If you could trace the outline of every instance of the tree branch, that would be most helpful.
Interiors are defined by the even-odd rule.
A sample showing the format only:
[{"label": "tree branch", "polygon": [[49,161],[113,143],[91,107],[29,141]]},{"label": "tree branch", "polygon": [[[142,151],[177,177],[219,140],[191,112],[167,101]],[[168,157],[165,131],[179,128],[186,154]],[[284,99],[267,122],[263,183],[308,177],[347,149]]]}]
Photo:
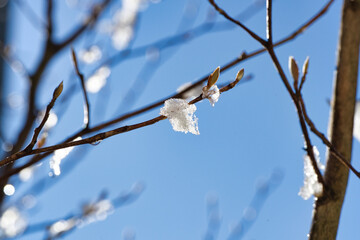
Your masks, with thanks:
[{"label": "tree branch", "polygon": [[77,59],[76,54],[73,48],[71,49],[72,53],[72,56],[76,73],[77,74],[79,78],[81,83],[81,87],[83,92],[85,104],[84,107],[84,119],[85,129],[87,129],[89,128],[90,120],[90,106],[88,97],[85,85],[84,75],[79,71],[78,63]]},{"label": "tree branch", "polygon": [[272,0],[267,0],[266,2],[267,8],[266,6],[267,12],[266,16],[267,22],[266,20],[267,24],[267,40],[269,44],[272,44],[273,40],[272,39]]},{"label": "tree branch", "polygon": [[[131,125],[121,127],[108,131],[97,134],[91,137],[86,138],[79,140],[41,148],[35,149],[28,151],[23,150],[3,159],[0,163],[0,167],[4,166],[15,161],[16,160],[26,156],[47,152],[51,152],[60,149],[87,144],[91,144],[95,142],[98,142],[113,136],[127,132],[135,130],[139,128],[145,127],[156,123],[167,118],[167,117],[161,115],[154,118],[143,122]],[[237,77],[235,81],[224,87],[220,89],[220,93],[223,93],[231,89],[238,83],[241,78]],[[202,100],[202,94],[200,96],[188,103],[190,104],[194,104]]]},{"label": "tree branch", "polygon": [[42,120],[40,124],[34,131],[34,133],[31,141],[28,145],[24,150],[25,151],[31,151],[35,145],[37,141],[38,137],[46,122],[47,121],[50,114],[50,111],[53,107],[55,103],[55,102],[60,95],[62,91],[63,87],[63,83],[62,81],[54,91],[52,99],[49,104],[48,104]]},{"label": "tree branch", "polygon": [[[157,101],[139,109],[125,114],[118,117],[114,119],[98,125],[90,129],[82,129],[63,141],[62,144],[73,140],[77,137],[87,134],[91,133],[96,132],[105,128],[121,122],[125,120],[143,113],[160,106],[169,98],[181,98],[184,93],[203,83],[208,79],[208,74],[182,91],[174,94],[166,98]],[[329,8],[334,1],[335,0],[331,0],[312,17],[303,24],[299,26],[296,30],[280,40],[273,44],[274,47],[279,46],[293,40],[302,33],[310,26],[314,23],[322,16],[326,13]],[[238,57],[221,67],[221,72],[224,72],[240,63],[244,61],[260,54],[264,53],[266,50],[264,47],[249,53],[245,53],[245,52]],[[30,161],[23,165],[19,167],[10,170],[5,173],[0,179],[7,178],[13,175],[18,174],[21,170],[26,168],[38,162],[42,159],[50,155],[52,153],[50,152],[34,156]]]},{"label": "tree branch", "polygon": [[252,37],[256,40],[262,45],[265,47],[266,43],[266,41],[259,36],[248,28],[243,24],[239,21],[233,18],[229,15],[221,8],[216,4],[214,0],[208,0],[211,5],[215,8],[215,10],[225,17],[225,18],[239,26],[243,29]]}]

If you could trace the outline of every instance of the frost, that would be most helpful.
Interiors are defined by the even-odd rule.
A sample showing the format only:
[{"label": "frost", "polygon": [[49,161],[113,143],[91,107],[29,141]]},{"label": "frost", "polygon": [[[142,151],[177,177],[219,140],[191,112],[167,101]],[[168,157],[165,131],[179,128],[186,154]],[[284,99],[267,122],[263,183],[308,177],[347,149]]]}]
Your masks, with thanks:
[{"label": "frost", "polygon": [[210,103],[214,108],[214,104],[219,100],[220,95],[220,91],[216,85],[211,86],[213,87],[208,88],[208,86],[205,86],[202,91],[202,94],[203,98],[207,98],[210,102]]},{"label": "frost", "polygon": [[5,210],[2,214],[0,218],[0,236],[1,240],[3,238],[14,237],[20,234],[24,231],[27,226],[27,222],[24,217],[16,207],[9,207],[9,208]]},{"label": "frost", "polygon": [[104,66],[100,68],[91,76],[90,76],[86,82],[85,87],[86,85],[86,90],[91,93],[96,93],[102,89],[105,85],[108,77],[110,76],[111,71],[108,66]]},{"label": "frost", "polygon": [[[309,199],[313,194],[316,198],[322,195],[323,190],[323,186],[322,184],[318,182],[318,180],[317,176],[313,167],[309,156],[305,154],[304,159],[304,185],[300,190],[298,194],[305,200]],[[324,165],[320,162],[319,151],[314,145],[313,150],[317,164],[320,169],[324,169]]]},{"label": "frost", "polygon": [[[183,93],[182,97],[185,99],[190,100],[195,99],[193,98],[200,96],[198,95],[202,94],[202,85],[197,85],[199,86],[194,87],[191,89]],[[187,82],[178,87],[177,92],[178,93],[184,90],[193,84],[191,82]]]},{"label": "frost", "polygon": [[360,101],[357,101],[355,106],[354,123],[353,131],[353,135],[359,142],[360,140]]},{"label": "frost", "polygon": [[[62,160],[72,151],[74,147],[69,147],[61,149],[55,151],[53,156],[50,161],[50,167],[52,171],[50,174],[50,176],[58,176],[61,174],[61,170],[60,165]],[[75,141],[80,140],[83,138],[79,137],[74,140]]]},{"label": "frost", "polygon": [[164,107],[160,109],[160,115],[166,116],[169,120],[172,126],[175,131],[179,131],[187,133],[189,132],[199,136],[198,125],[198,120],[194,113],[196,110],[196,106],[192,104],[188,104],[187,100],[179,99],[170,99],[165,102]]}]

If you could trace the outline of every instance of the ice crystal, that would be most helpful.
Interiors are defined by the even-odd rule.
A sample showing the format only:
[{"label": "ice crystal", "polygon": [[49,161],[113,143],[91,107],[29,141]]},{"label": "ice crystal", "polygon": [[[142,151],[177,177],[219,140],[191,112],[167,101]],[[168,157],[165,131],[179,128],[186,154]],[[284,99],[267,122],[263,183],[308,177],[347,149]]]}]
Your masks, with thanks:
[{"label": "ice crystal", "polygon": [[208,88],[208,86],[205,86],[202,91],[202,94],[203,98],[207,98],[210,102],[210,103],[214,108],[214,104],[219,100],[220,95],[220,91],[216,85],[211,86],[213,87]]},{"label": "ice crystal", "polygon": [[192,104],[188,104],[187,100],[179,99],[170,99],[165,102],[164,107],[160,109],[160,115],[166,116],[169,120],[172,126],[175,131],[179,131],[187,133],[189,132],[197,135],[199,134],[198,125],[198,120],[194,113],[196,110],[196,106]]},{"label": "ice crystal", "polygon": [[[305,200],[309,199],[313,194],[316,198],[322,195],[323,190],[323,186],[318,180],[317,176],[313,167],[309,156],[305,154],[304,159],[304,185],[300,190],[298,194]],[[313,150],[317,164],[320,169],[324,169],[324,165],[320,162],[319,152],[315,146],[314,145]]]}]

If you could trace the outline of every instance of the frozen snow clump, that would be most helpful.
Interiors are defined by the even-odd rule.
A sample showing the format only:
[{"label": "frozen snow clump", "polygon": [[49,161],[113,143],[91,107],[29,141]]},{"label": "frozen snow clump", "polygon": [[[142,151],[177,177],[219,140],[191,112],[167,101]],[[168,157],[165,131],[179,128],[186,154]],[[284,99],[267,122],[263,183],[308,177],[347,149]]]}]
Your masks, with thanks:
[{"label": "frozen snow clump", "polygon": [[[322,195],[323,191],[323,186],[318,180],[317,176],[313,167],[311,163],[310,157],[306,154],[304,157],[304,185],[300,190],[298,194],[305,200],[309,199],[313,194],[316,198]],[[313,148],[315,157],[317,164],[320,169],[324,169],[324,165],[320,163],[319,152],[315,146]]]},{"label": "frozen snow clump", "polygon": [[220,91],[216,85],[211,86],[213,87],[208,88],[208,86],[205,86],[203,89],[202,94],[203,98],[207,98],[210,102],[210,103],[214,108],[214,104],[219,100],[220,95]]},{"label": "frozen snow clump", "polygon": [[165,101],[164,107],[160,109],[160,115],[166,116],[169,120],[172,126],[175,131],[179,131],[187,133],[189,132],[199,136],[198,124],[198,120],[194,113],[196,110],[196,106],[193,104],[188,104],[187,100],[179,99],[172,98]]}]

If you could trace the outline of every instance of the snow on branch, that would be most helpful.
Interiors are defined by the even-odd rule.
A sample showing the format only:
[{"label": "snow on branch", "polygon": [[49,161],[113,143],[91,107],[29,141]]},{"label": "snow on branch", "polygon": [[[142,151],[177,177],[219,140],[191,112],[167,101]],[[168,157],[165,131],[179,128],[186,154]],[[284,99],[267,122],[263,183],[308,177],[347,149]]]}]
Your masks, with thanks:
[{"label": "snow on branch", "polygon": [[198,118],[194,114],[197,108],[194,104],[189,104],[186,100],[174,98],[165,101],[164,107],[160,109],[160,115],[166,116],[169,120],[174,130],[174,131],[178,131],[187,133],[189,132],[196,135],[200,135],[198,128]]},{"label": "snow on branch", "polygon": [[[322,195],[323,191],[323,186],[319,181],[312,164],[309,156],[305,154],[304,159],[304,185],[300,190],[298,194],[305,200],[309,199],[313,194],[316,198]],[[315,156],[316,162],[320,170],[321,169],[325,169],[324,165],[320,162],[319,152],[315,145],[314,147],[313,145],[313,151]]]}]

